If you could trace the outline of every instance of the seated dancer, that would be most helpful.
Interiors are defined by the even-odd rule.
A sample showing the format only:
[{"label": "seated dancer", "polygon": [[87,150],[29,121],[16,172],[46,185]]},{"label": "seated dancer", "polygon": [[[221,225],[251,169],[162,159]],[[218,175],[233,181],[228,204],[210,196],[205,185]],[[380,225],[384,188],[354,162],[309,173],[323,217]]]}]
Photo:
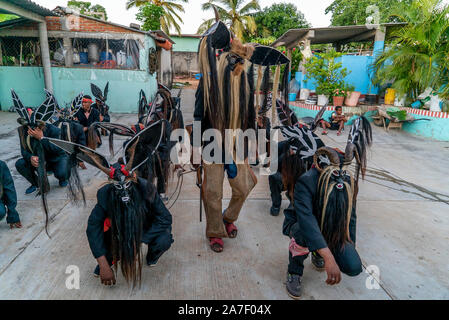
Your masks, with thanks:
[{"label": "seated dancer", "polygon": [[[287,292],[293,298],[298,300],[301,296],[301,278],[303,274],[304,262],[311,251],[312,253],[312,264],[319,270],[326,270],[328,276],[326,283],[330,285],[339,284],[342,272],[350,276],[356,276],[362,272],[362,262],[355,248],[356,236],[356,203],[358,191],[358,183],[360,171],[364,177],[366,166],[366,150],[372,141],[372,134],[370,124],[363,116],[354,121],[349,137],[345,152],[327,147],[320,148],[314,155],[314,167],[301,176],[294,187],[294,208],[284,211],[285,217],[283,228],[283,233],[291,238],[289,249],[289,261],[286,286]],[[354,158],[356,159],[354,176],[349,168]]]},{"label": "seated dancer", "polygon": [[0,222],[6,215],[6,222],[9,224],[11,229],[16,228],[21,228],[22,226],[20,220],[19,215],[16,209],[17,201],[17,196],[13,180],[10,171],[5,162],[0,160]]},{"label": "seated dancer", "polygon": [[[203,75],[196,93],[194,120],[202,122],[201,128],[202,132],[212,127],[223,136],[226,129],[239,130],[256,129],[256,112],[254,102],[254,64],[266,66],[286,63],[290,61],[278,51],[272,48],[261,46],[244,45],[236,38],[231,39],[231,33],[222,21],[217,21],[204,35],[200,42],[199,51],[200,70]],[[204,164],[204,180],[200,183],[207,222],[206,227],[206,235],[209,239],[209,245],[214,252],[222,252],[224,244],[222,238],[236,238],[238,230],[234,223],[238,218],[244,203],[257,182],[257,178],[250,167],[247,159],[236,159],[234,145],[225,153],[233,159],[224,165],[225,151],[221,153],[217,160]],[[225,171],[232,190],[232,197],[226,210],[222,211],[223,184]],[[223,138],[221,144],[216,141],[221,137],[213,137],[214,141],[210,142],[204,147],[209,149],[212,142],[218,148],[214,150],[214,157],[225,149]],[[219,56],[218,61],[215,52],[224,48],[224,52]],[[194,149],[200,147],[194,145]]]},{"label": "seated dancer", "polygon": [[74,116],[74,120],[79,122],[83,127],[83,129],[88,147],[94,150],[102,144],[100,136],[97,130],[92,124],[100,121],[100,114],[98,110],[92,107],[92,97],[88,95],[84,95],[82,101],[82,107]]},{"label": "seated dancer", "polygon": [[[99,87],[94,84],[91,83],[91,91],[95,98],[95,102],[92,106],[92,108],[96,109],[99,111],[100,115],[100,122],[110,122],[109,107],[106,103],[107,98],[109,89],[109,82],[107,82],[103,93]],[[101,134],[106,136],[107,134],[105,130],[101,130]]]},{"label": "seated dancer", "polygon": [[329,121],[321,120],[321,125],[323,129],[322,135],[326,135],[327,133],[326,128],[328,128],[331,130],[338,130],[337,132],[337,136],[341,135],[341,131],[344,129],[344,125],[347,120],[346,116],[343,114],[343,110],[342,106],[336,106],[334,111],[329,119]]},{"label": "seated dancer", "polygon": [[56,105],[56,101],[52,94],[48,95],[46,99],[41,106],[34,111],[30,108],[25,108],[16,93],[12,90],[12,94],[14,106],[20,117],[18,121],[21,125],[18,129],[19,134],[22,158],[17,161],[15,165],[18,172],[30,182],[31,186],[26,190],[26,194],[31,194],[39,187],[42,194],[42,183],[48,184],[47,175],[43,175],[44,171],[53,172],[55,177],[59,180],[59,186],[64,187],[68,185],[67,169],[67,156],[64,151],[56,147],[48,142],[47,137],[60,139],[61,134],[61,130],[52,124],[46,123],[53,115]]},{"label": "seated dancer", "polygon": [[115,276],[111,266],[113,265],[117,273],[119,263],[123,276],[133,287],[140,282],[142,265],[141,242],[148,244],[148,251],[146,257],[147,264],[151,266],[155,265],[164,252],[168,250],[173,242],[172,232],[172,216],[162,202],[153,185],[144,179],[137,177],[136,170],[147,162],[149,158],[157,148],[164,128],[164,121],[159,121],[142,130],[129,141],[124,150],[124,157],[120,158],[118,162],[111,166],[104,156],[83,146],[60,140],[51,139],[51,142],[63,149],[70,154],[75,154],[80,159],[98,168],[109,176],[109,183],[98,190],[97,195],[97,203],[90,215],[86,232],[91,250],[98,264],[94,272],[95,276],[100,276],[101,282],[105,285],[111,285],[116,283]]}]

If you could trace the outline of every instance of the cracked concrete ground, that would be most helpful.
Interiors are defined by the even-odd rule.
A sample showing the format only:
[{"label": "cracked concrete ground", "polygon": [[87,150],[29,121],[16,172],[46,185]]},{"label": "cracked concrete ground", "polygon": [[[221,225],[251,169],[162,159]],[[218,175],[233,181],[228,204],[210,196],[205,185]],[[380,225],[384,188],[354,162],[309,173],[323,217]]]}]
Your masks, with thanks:
[{"label": "cracked concrete ground", "polygon": [[[16,114],[1,112],[0,117],[0,159],[6,161],[13,175],[19,199],[18,209],[24,228],[11,231],[5,221],[0,222],[0,299],[289,299],[284,284],[288,260],[288,239],[280,233],[284,215],[273,217],[269,214],[270,202],[267,176],[258,176],[259,181],[243,208],[238,222],[239,234],[236,239],[225,239],[225,251],[218,255],[209,249],[205,236],[205,221],[199,223],[199,194],[193,174],[185,175],[180,197],[172,208],[174,243],[155,268],[144,267],[141,289],[129,289],[120,275],[116,287],[104,287],[91,275],[96,263],[90,252],[85,233],[88,216],[94,205],[97,187],[105,181],[104,174],[91,167],[81,173],[88,197],[86,207],[70,204],[65,190],[59,187],[55,178],[49,177],[52,190],[48,197],[51,209],[50,239],[45,233],[43,216],[39,198],[23,195],[28,184],[17,172],[14,165],[20,154]],[[374,143],[369,156],[367,178],[361,185],[358,201],[357,247],[365,268],[377,265],[381,277],[372,281],[367,271],[354,278],[344,276],[340,285],[330,287],[325,284],[326,274],[315,271],[307,259],[303,280],[303,299],[449,299],[449,177],[449,142],[436,142],[415,137],[399,131],[384,132],[381,128],[374,127]],[[80,290],[66,289],[66,267],[76,265],[80,271]],[[182,107],[186,124],[192,121],[194,90],[183,90]],[[346,136],[337,136],[332,132],[322,138],[327,145],[344,148]],[[136,115],[114,114],[112,120],[132,125],[135,121]],[[226,184],[224,208],[230,197],[230,189]],[[119,150],[123,140],[117,137],[115,150]],[[99,150],[108,154],[106,143]],[[177,180],[172,183],[172,191]]]}]

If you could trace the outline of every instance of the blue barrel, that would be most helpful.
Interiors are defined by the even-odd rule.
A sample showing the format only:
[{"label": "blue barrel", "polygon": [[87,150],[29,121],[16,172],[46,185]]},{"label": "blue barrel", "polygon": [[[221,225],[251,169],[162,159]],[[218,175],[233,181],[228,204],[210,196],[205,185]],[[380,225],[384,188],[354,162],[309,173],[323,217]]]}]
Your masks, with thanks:
[{"label": "blue barrel", "polygon": [[112,60],[112,54],[110,53],[108,53],[108,58],[106,58],[106,52],[104,51],[102,51],[100,55],[100,61],[111,60]]},{"label": "blue barrel", "polygon": [[289,93],[288,96],[290,102],[296,101],[296,98],[297,94],[295,93]]},{"label": "blue barrel", "polygon": [[80,57],[80,63],[83,64],[88,64],[88,53],[86,52],[81,52],[79,53]]}]

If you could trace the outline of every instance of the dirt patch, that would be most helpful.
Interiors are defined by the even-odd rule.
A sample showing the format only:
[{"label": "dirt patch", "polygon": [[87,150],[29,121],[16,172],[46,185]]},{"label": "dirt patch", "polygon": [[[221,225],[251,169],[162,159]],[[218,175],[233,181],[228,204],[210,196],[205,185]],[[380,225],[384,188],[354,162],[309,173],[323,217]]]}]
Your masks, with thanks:
[{"label": "dirt patch", "polygon": [[173,81],[173,88],[180,88],[180,87],[188,89],[196,89],[198,86],[199,82],[200,81],[194,78],[184,77],[175,77]]}]

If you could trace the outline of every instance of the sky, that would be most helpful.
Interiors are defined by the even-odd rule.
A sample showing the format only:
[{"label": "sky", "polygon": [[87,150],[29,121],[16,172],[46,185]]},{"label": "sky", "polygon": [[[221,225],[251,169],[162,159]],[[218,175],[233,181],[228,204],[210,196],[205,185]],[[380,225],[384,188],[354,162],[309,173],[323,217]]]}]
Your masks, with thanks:
[{"label": "sky", "polygon": [[[326,16],[324,13],[325,9],[333,0],[259,0],[262,8],[269,6],[274,3],[294,3],[305,16],[306,19],[311,23],[313,27],[324,27],[330,25],[331,14]],[[190,0],[188,4],[184,4],[185,13],[180,15],[184,23],[180,25],[182,34],[194,34],[204,19],[209,19],[214,17],[214,13],[209,11],[203,12],[200,5],[207,0]],[[126,0],[87,0],[93,4],[99,4],[106,8],[109,21],[128,26],[131,23],[140,23],[134,18],[139,9],[133,8],[127,11],[125,6]],[[42,6],[52,10],[57,6],[67,6],[67,0],[32,0]]]}]

